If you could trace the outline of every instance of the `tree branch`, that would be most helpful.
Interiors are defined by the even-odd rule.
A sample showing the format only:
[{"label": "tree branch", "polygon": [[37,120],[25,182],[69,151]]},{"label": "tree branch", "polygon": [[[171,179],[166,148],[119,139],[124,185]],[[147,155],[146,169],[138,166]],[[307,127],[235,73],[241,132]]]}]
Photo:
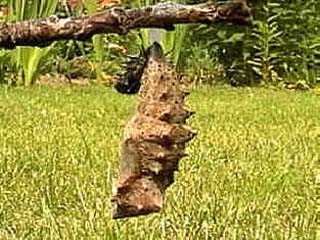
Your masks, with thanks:
[{"label": "tree branch", "polygon": [[46,19],[40,19],[17,22],[4,23],[0,25],[0,47],[11,49],[17,46],[46,46],[57,40],[66,40],[70,39],[85,40],[96,34],[103,33],[127,34],[131,29],[148,28],[162,28],[168,30],[174,30],[174,24],[185,24],[194,23],[211,24],[219,22],[223,22],[244,25],[251,25],[251,11],[244,1],[229,2],[223,5],[212,3],[208,3],[193,5],[189,5],[170,3],[163,3],[148,7],[140,8],[128,9],[121,7],[115,7],[92,16],[86,16],[66,18],[58,18],[54,16]]}]

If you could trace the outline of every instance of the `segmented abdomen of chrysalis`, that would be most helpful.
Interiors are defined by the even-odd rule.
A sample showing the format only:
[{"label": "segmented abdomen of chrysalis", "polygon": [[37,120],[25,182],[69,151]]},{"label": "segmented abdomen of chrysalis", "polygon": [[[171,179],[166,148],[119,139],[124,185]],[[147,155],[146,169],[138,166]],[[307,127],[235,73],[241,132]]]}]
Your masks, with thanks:
[{"label": "segmented abdomen of chrysalis", "polygon": [[113,198],[115,205],[114,218],[122,218],[143,215],[160,211],[163,206],[166,189],[174,182],[174,172],[178,170],[178,165],[181,158],[186,156],[185,149],[186,143],[190,141],[196,134],[190,126],[186,125],[186,120],[194,113],[185,107],[184,100],[187,94],[182,88],[180,82],[180,78],[174,69],[166,60],[160,45],[155,42],[147,51],[148,61],[142,77],[142,85],[139,94],[138,104],[136,112],[127,125],[125,131],[121,152],[119,180],[117,186],[117,190]]}]

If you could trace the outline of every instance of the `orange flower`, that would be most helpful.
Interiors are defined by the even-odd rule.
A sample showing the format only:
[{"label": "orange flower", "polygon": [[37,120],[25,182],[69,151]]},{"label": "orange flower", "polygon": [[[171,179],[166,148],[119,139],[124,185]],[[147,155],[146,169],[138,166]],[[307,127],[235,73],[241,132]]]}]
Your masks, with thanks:
[{"label": "orange flower", "polygon": [[97,7],[101,9],[107,8],[113,6],[113,5],[117,5],[121,4],[121,0],[97,0]]},{"label": "orange flower", "polygon": [[73,10],[77,8],[78,4],[78,0],[70,0],[69,3],[71,9]]}]

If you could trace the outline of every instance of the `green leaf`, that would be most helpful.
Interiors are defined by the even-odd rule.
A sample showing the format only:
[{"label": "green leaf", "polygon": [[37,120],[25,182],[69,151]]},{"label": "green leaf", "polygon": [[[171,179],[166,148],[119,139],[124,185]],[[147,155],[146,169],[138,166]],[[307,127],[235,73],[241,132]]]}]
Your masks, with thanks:
[{"label": "green leaf", "polygon": [[226,43],[232,43],[243,40],[243,38],[245,34],[243,33],[234,33],[231,37],[223,41]]}]

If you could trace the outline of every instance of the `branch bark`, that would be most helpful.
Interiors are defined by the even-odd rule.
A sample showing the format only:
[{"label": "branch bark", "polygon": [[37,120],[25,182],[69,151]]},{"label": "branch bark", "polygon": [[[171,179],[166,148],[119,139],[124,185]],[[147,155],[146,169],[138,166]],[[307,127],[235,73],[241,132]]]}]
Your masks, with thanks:
[{"label": "branch bark", "polygon": [[237,1],[235,2],[229,2],[223,5],[209,2],[203,4],[189,5],[170,3],[163,3],[148,7],[128,9],[121,7],[115,7],[92,16],[86,16],[66,18],[51,17],[44,19],[29,20],[25,21],[4,23],[0,25],[0,48],[6,48],[11,49],[17,46],[46,46],[54,41],[71,39],[80,40],[85,40],[96,34],[105,33],[127,34],[131,29],[148,28],[162,28],[168,30],[174,30],[174,24],[186,24],[193,23],[210,24],[222,22],[244,25],[251,25],[251,11],[244,1]]}]

